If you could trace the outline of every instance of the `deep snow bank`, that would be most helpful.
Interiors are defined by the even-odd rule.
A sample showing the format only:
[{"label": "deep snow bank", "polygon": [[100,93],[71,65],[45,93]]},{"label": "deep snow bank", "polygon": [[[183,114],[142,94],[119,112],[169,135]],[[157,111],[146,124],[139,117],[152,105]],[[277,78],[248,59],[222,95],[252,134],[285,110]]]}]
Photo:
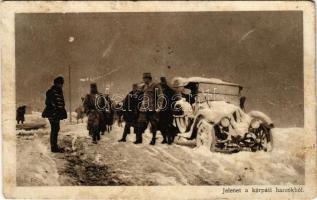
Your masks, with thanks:
[{"label": "deep snow bank", "polygon": [[[56,165],[49,152],[47,146],[43,145],[37,135],[34,131],[20,131],[17,136],[17,186],[55,186],[59,185],[58,177],[59,177],[57,170]],[[41,129],[36,131],[36,132],[41,134],[45,134],[45,129]]]}]

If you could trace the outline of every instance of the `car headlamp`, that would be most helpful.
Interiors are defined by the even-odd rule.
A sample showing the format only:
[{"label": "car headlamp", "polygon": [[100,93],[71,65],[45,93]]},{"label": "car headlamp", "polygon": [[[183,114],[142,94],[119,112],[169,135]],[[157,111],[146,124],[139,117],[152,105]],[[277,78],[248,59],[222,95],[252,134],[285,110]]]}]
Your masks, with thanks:
[{"label": "car headlamp", "polygon": [[230,122],[229,118],[225,117],[226,118],[222,118],[220,122],[221,126],[224,127],[229,127],[230,123]]},{"label": "car headlamp", "polygon": [[258,129],[260,126],[261,122],[258,120],[253,120],[251,123],[251,128],[256,129]]}]

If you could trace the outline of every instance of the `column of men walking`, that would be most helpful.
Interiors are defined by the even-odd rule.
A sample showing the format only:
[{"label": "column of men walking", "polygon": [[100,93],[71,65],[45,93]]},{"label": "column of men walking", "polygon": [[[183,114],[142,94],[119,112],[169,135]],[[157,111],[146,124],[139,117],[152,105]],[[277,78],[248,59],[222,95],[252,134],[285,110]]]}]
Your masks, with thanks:
[{"label": "column of men walking", "polygon": [[[83,106],[83,111],[87,116],[87,127],[89,134],[92,138],[92,142],[97,144],[100,139],[100,135],[104,134],[107,131],[111,131],[111,126],[113,122],[114,111],[119,118],[119,124],[121,115],[125,122],[122,137],[118,142],[126,142],[127,135],[129,134],[132,127],[136,137],[134,144],[138,144],[142,143],[142,136],[149,124],[152,135],[151,145],[155,145],[156,141],[156,134],[159,130],[162,133],[163,139],[162,143],[172,144],[175,136],[177,132],[177,128],[173,126],[173,111],[172,107],[173,102],[177,101],[181,96],[168,86],[166,78],[161,76],[161,83],[155,83],[152,79],[151,73],[143,73],[143,85],[133,84],[132,90],[124,99],[121,104],[115,104],[108,95],[104,95],[98,92],[96,83],[90,84],[90,93],[84,98],[82,98]],[[60,121],[67,118],[67,113],[65,107],[65,103],[62,89],[64,82],[63,77],[58,77],[54,79],[54,84],[46,93],[45,108],[41,116],[48,119],[51,126],[50,144],[52,152],[64,152],[63,148],[59,147],[57,143],[58,133],[60,129]],[[76,112],[81,115],[78,109]]]}]

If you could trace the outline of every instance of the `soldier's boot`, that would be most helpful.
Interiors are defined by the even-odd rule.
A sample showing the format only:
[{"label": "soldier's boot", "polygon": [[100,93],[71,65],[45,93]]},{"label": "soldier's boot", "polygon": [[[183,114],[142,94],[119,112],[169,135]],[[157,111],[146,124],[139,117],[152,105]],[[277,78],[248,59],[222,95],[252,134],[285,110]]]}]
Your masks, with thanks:
[{"label": "soldier's boot", "polygon": [[162,132],[163,139],[164,140],[160,143],[165,144],[168,142],[168,139],[165,133]]},{"label": "soldier's boot", "polygon": [[142,132],[137,131],[136,134],[136,142],[135,140],[134,144],[138,144],[142,143]]},{"label": "soldier's boot", "polygon": [[173,136],[168,136],[168,142],[167,142],[170,146],[173,142]]},{"label": "soldier's boot", "polygon": [[122,138],[119,140],[117,141],[120,142],[126,142],[127,133],[125,132],[124,131]]},{"label": "soldier's boot", "polygon": [[150,145],[155,145],[156,139],[156,132],[151,133],[153,134],[152,139],[150,143]]},{"label": "soldier's boot", "polygon": [[136,137],[136,142],[135,140],[134,144],[138,144],[142,143],[142,133],[145,131],[144,124],[138,124],[138,127],[137,125],[135,133]]},{"label": "soldier's boot", "polygon": [[64,148],[60,148],[59,147],[51,149],[51,152],[56,153],[64,153],[65,151],[65,149]]},{"label": "soldier's boot", "polygon": [[58,146],[52,146],[51,148],[51,152],[58,152]]},{"label": "soldier's boot", "polygon": [[95,133],[93,133],[92,139],[92,143],[95,144],[97,144],[97,134]]},{"label": "soldier's boot", "polygon": [[123,138],[118,141],[119,142],[126,142],[126,138],[129,133],[130,135],[130,126],[126,125],[125,125],[122,137]]}]

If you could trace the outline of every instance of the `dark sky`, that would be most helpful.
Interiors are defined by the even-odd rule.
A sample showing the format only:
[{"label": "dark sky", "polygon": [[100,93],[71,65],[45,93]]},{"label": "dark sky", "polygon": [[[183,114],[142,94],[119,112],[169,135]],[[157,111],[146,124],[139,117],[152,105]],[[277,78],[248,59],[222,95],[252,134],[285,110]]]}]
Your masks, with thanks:
[{"label": "dark sky", "polygon": [[[99,89],[103,93],[107,84],[112,83],[111,93],[125,94],[130,89],[132,83],[141,81],[142,72],[151,72],[157,81],[162,74],[170,80],[173,76],[196,76],[213,77],[240,84],[244,86],[243,94],[247,97],[246,110],[259,110],[266,113],[275,121],[277,126],[303,126],[303,37],[302,12],[288,12],[195,12],[173,13],[118,13],[16,14],[16,81],[17,105],[26,104],[36,109],[42,110],[44,106],[45,91],[49,88],[54,77],[61,74],[68,80],[68,65],[72,67],[72,96],[74,107],[79,105],[80,99],[89,89],[89,82],[79,82],[80,78],[102,75],[114,71],[110,75],[98,81]],[[68,81],[64,88],[65,98],[68,102]],[[69,43],[69,37],[74,37],[74,41]]]}]

